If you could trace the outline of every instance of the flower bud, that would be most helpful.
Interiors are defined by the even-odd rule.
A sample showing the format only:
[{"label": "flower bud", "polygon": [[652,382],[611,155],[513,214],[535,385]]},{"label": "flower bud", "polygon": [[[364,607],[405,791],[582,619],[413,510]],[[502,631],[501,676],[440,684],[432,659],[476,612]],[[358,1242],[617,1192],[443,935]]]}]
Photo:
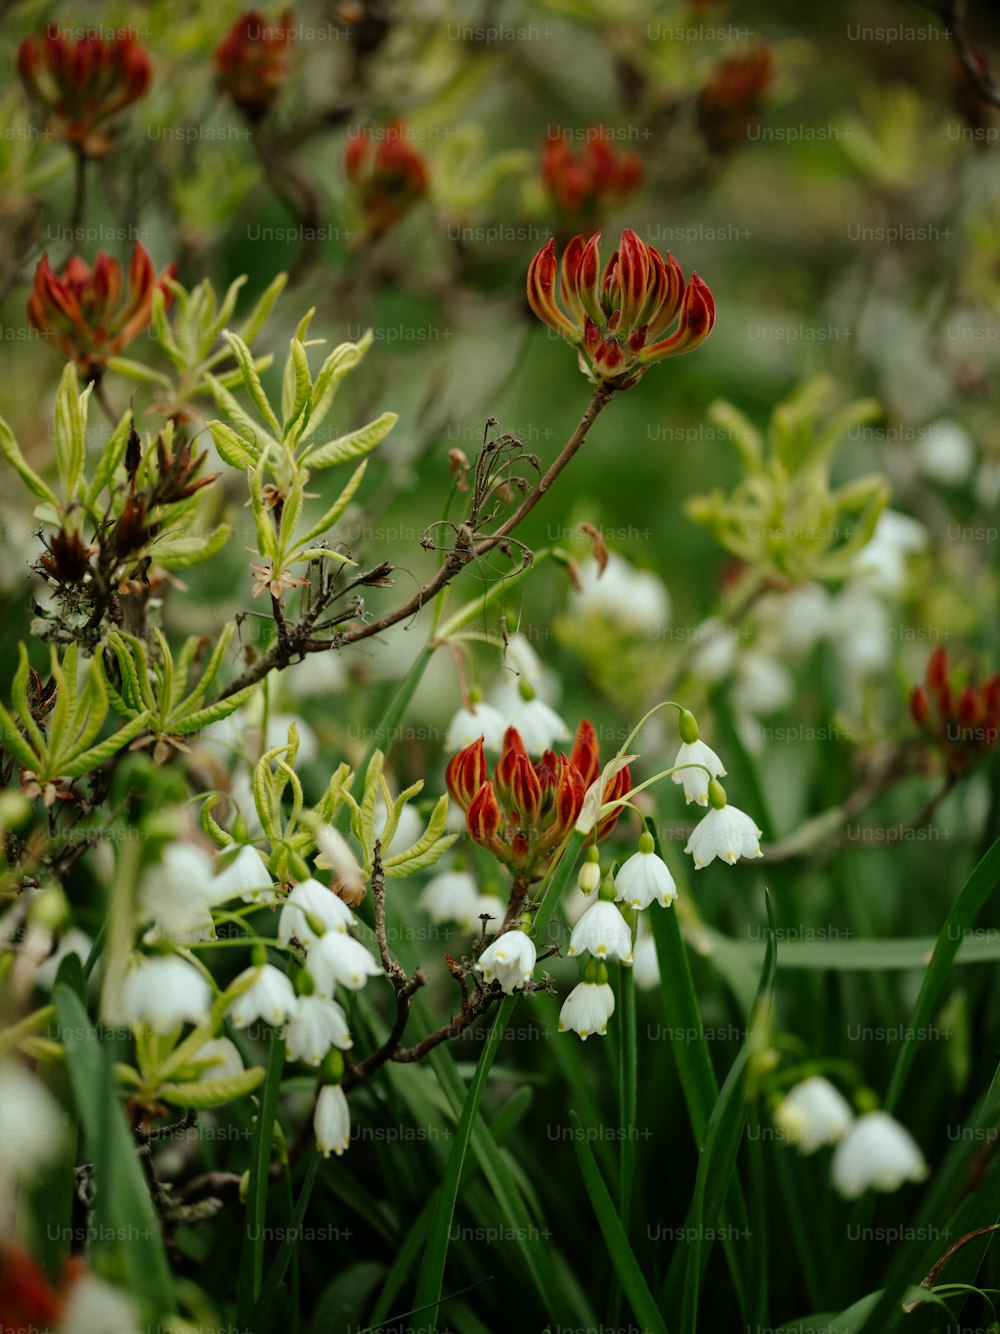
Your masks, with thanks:
[{"label": "flower bud", "polygon": [[446,769],[446,785],[450,794],[461,809],[467,811],[474,797],[487,780],[487,767],[483,747],[483,740],[481,737],[457,753],[449,762]]},{"label": "flower bud", "polygon": [[225,92],[250,123],[259,122],[269,111],[289,73],[288,52],[293,36],[292,13],[287,9],[275,23],[269,23],[258,11],[252,10],[239,17],[216,49],[215,62],[218,88]]},{"label": "flower bud", "polygon": [[114,143],[103,123],[147,93],[153,74],[148,51],[126,30],[106,39],[99,32],[88,31],[76,42],[66,39],[55,25],[49,25],[43,37],[32,35],[23,40],[17,55],[17,71],[29,95],[46,106],[57,124],[57,134],[85,157],[100,157],[110,150]]}]

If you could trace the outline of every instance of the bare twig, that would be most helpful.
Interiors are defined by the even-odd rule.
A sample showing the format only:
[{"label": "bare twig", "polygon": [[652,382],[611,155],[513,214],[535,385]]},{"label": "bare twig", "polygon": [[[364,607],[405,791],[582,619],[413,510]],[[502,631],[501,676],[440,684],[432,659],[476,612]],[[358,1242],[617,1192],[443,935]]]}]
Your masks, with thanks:
[{"label": "bare twig", "polygon": [[282,670],[293,661],[296,653],[325,651],[332,647],[339,648],[380,634],[394,625],[412,618],[444,588],[471,562],[482,558],[504,543],[544,496],[583,444],[591,426],[613,395],[613,390],[603,385],[597,388],[586,411],[574,432],[550,467],[509,518],[492,533],[475,542],[465,542],[460,532],[436,574],[405,603],[375,620],[354,626],[340,633],[330,642],[303,641],[292,629],[290,636],[294,648],[281,644],[280,638],[217,697],[221,700],[262,679],[272,670]]}]

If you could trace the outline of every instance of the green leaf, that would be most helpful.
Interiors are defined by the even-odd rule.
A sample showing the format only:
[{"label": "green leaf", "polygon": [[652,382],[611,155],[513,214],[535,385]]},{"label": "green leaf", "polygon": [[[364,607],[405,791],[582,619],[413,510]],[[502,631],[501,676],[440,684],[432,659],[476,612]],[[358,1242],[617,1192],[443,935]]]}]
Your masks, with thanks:
[{"label": "green leaf", "polygon": [[[180,369],[187,368],[188,360],[176,341],[166,316],[166,303],[164,294],[160,286],[155,286],[152,298],[152,327],[155,338],[173,364]],[[172,288],[176,297],[176,289]],[[183,299],[186,301],[186,292]]]},{"label": "green leaf", "polygon": [[307,423],[312,401],[312,380],[305,350],[299,336],[291,340],[290,352],[285,371],[285,385],[283,393],[283,412],[282,437],[287,442],[297,426],[299,434]]},{"label": "green leaf", "polygon": [[358,343],[346,342],[333,349],[324,362],[316,378],[313,388],[312,408],[308,428],[303,432],[302,439],[311,437],[326,418],[333,401],[338,386],[345,376],[358,365],[373,342],[373,332],[369,329]]},{"label": "green leaf", "polygon": [[157,563],[167,569],[183,569],[202,562],[217,554],[227,543],[232,531],[230,524],[223,523],[218,525],[208,537],[179,536],[175,537],[166,536],[155,543],[153,549]]},{"label": "green leaf", "polygon": [[117,356],[109,359],[107,364],[108,369],[138,382],[152,384],[169,389],[173,387],[172,382],[168,376],[132,359]]},{"label": "green leaf", "polygon": [[92,482],[86,497],[86,505],[89,510],[93,511],[104,488],[111,485],[114,475],[126,452],[133,421],[131,410],[127,410],[119,421],[109,440],[102,450]]},{"label": "green leaf", "polygon": [[747,1082],[751,1057],[760,1042],[759,1029],[768,1026],[776,975],[776,940],[770,898],[765,891],[768,919],[768,945],[749,1032],[723,1085],[709,1120],[701,1150],[693,1200],[685,1231],[692,1239],[688,1245],[681,1327],[682,1334],[696,1334],[699,1293],[711,1245],[705,1238],[711,1236],[721,1215],[736,1168],[736,1159],[745,1128],[747,1105]]},{"label": "green leaf", "polygon": [[96,768],[136,738],[150,722],[150,715],[144,713],[128,722],[104,741],[88,750],[67,764],[62,765],[59,771],[62,775],[71,778],[80,777]]},{"label": "green leaf", "polygon": [[171,730],[179,735],[188,735],[228,716],[241,707],[257,690],[259,681],[245,687],[224,699],[179,719],[171,721]]},{"label": "green leaf", "polygon": [[245,439],[251,442],[258,460],[265,449],[278,449],[278,441],[275,436],[266,431],[245,409],[219,378],[206,372],[204,378],[212,392],[218,406],[236,425]]},{"label": "green leaf", "polygon": [[358,565],[356,561],[326,546],[315,546],[300,550],[296,550],[292,558],[295,561],[329,559],[346,566],[353,566]]},{"label": "green leaf", "polygon": [[87,416],[87,403],[94,384],[88,384],[82,394],[78,392],[77,372],[74,362],[68,362],[63,372],[57,393],[54,418],[56,455],[60,478],[66,503],[70,504],[75,498],[78,484],[83,474],[85,455],[85,440]]},{"label": "green leaf", "polygon": [[33,471],[24,458],[13,434],[5,420],[0,416],[0,450],[19,474],[24,482],[33,493],[53,506],[58,514],[60,508],[59,503],[54,493],[38,474]]},{"label": "green leaf", "polygon": [[245,1207],[245,1225],[240,1274],[237,1322],[248,1329],[248,1316],[260,1293],[263,1275],[263,1249],[270,1164],[275,1117],[284,1059],[285,1045],[283,1038],[272,1035],[264,1087],[254,1126]]},{"label": "green leaf", "polygon": [[32,714],[27,698],[28,684],[31,673],[31,666],[26,646],[20,641],[18,647],[19,664],[12,683],[12,701],[17,709],[20,720],[35,755],[44,762],[49,752],[49,747],[42,731]]},{"label": "green leaf", "polygon": [[39,759],[4,706],[0,703],[0,745],[23,767],[38,772]]},{"label": "green leaf", "polygon": [[224,1077],[207,1079],[178,1084],[170,1083],[157,1087],[155,1096],[173,1105],[184,1108],[198,1110],[210,1108],[232,1101],[253,1091],[264,1080],[265,1072],[264,1067],[251,1067],[238,1074]]},{"label": "green leaf", "polygon": [[286,285],[288,274],[280,273],[272,281],[259,299],[252,312],[238,330],[238,334],[247,345],[251,345],[266,321],[278,297]]},{"label": "green leaf", "polygon": [[585,1137],[585,1129],[575,1110],[570,1109],[569,1116],[576,1133],[573,1140],[573,1146],[590,1201],[599,1224],[604,1242],[615,1273],[643,1330],[656,1334],[667,1334],[667,1327],[630,1244],[609,1192]]},{"label": "green leaf", "polygon": [[243,378],[244,386],[268,427],[276,439],[282,435],[280,424],[271,406],[257,372],[250,349],[239,336],[229,331],[224,331],[222,335],[235,356]]},{"label": "green leaf", "polygon": [[253,465],[259,456],[259,449],[255,441],[239,433],[225,423],[217,419],[213,419],[208,424],[213,440],[222,459],[231,466],[242,471],[248,466]]},{"label": "green leaf", "polygon": [[1000,882],[1000,838],[998,838],[973,870],[952,907],[938,936],[914,1009],[908,1037],[900,1051],[886,1097],[885,1108],[890,1112],[896,1104],[917,1051],[923,1026],[929,1022],[936,1008],[961,942],[965,939],[973,921]]},{"label": "green leaf", "polygon": [[95,1199],[96,1236],[109,1238],[115,1263],[120,1266],[130,1292],[146,1306],[146,1316],[162,1317],[176,1311],[172,1280],[163,1245],[160,1225],[139,1164],[136,1147],[115,1094],[112,1066],[97,1037],[97,1031],[79,997],[66,985],[58,982],[53,992],[74,1100],[83,1126],[85,1161],[92,1162],[102,1186]]},{"label": "green leaf", "polygon": [[[434,862],[423,860],[424,855],[442,843],[446,825],[448,805],[448,796],[444,793],[436,803],[425,831],[411,847],[387,859],[384,864],[386,875],[390,877],[394,871],[396,878],[412,873]],[[447,836],[447,840],[440,849],[438,856],[454,841],[454,836]]]},{"label": "green leaf", "polygon": [[322,518],[297,540],[304,546],[326,532],[341,516],[346,509],[360,485],[369,463],[365,459],[354,472],[338,498]]},{"label": "green leaf", "polygon": [[322,469],[342,463],[370,452],[387,436],[398,420],[398,413],[385,412],[362,428],[309,450],[303,457],[303,463],[311,468]]}]

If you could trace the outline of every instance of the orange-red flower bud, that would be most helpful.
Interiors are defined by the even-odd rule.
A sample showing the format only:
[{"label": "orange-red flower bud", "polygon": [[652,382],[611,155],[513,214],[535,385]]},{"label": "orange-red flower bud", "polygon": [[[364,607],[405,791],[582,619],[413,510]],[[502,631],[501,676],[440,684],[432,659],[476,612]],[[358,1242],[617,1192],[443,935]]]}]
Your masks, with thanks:
[{"label": "orange-red flower bud", "polygon": [[502,855],[505,849],[497,836],[503,817],[495,796],[492,783],[487,781],[478,790],[467,810],[467,827],[470,835],[477,844]]},{"label": "orange-red flower bud", "polygon": [[22,42],[17,55],[17,71],[28,93],[46,106],[56,123],[56,133],[88,157],[103,156],[113,145],[104,123],[146,93],[153,76],[148,51],[127,30],[106,39],[98,33],[88,31],[77,41],[67,39],[54,24],[49,26],[43,36],[31,35]]},{"label": "orange-red flower bud", "polygon": [[597,736],[594,727],[588,720],[584,719],[579,723],[569,761],[579,773],[586,788],[596,779],[599,770],[599,752]]},{"label": "orange-red flower bud", "polygon": [[[916,686],[910,697],[910,713],[920,728],[943,752],[948,771],[954,778],[965,774],[997,745],[1000,735],[1000,675],[995,675],[978,687],[966,684],[959,690],[951,684],[951,671],[947,651],[939,646],[930,656],[926,674],[927,687]],[[937,716],[932,716],[931,699]]]},{"label": "orange-red flower bud", "polygon": [[474,797],[487,780],[487,767],[483,747],[483,738],[481,737],[460,751],[449,761],[446,771],[446,785],[453,800],[467,812]]},{"label": "orange-red flower bud", "polygon": [[776,72],[776,63],[772,47],[760,43],[744,53],[725,57],[717,63],[708,81],[699,92],[697,100],[697,113],[700,128],[710,149],[718,153],[726,152],[748,137],[749,132],[757,124],[764,94],[772,82]]},{"label": "orange-red flower bud", "polygon": [[173,276],[175,266],[169,265],[157,278],[151,258],[139,241],[135,243],[125,290],[119,261],[99,251],[92,269],[81,257],[74,254],[58,277],[51,268],[45,253],[37,265],[27,310],[30,323],[40,331],[54,336],[68,357],[74,360],[86,379],[100,379],[107,362],[151,323],[153,291],[160,287],[168,301],[171,295],[165,279]]},{"label": "orange-red flower bud", "polygon": [[259,122],[269,111],[289,73],[289,48],[294,36],[291,10],[286,10],[277,22],[270,23],[255,9],[240,16],[216,49],[215,62],[218,88],[224,92],[251,123]]},{"label": "orange-red flower bud", "polygon": [[370,238],[375,239],[398,221],[429,193],[430,177],[425,159],[410,141],[411,133],[402,120],[395,120],[382,129],[352,132],[348,139],[344,161],[345,173],[357,194]]},{"label": "orange-red flower bud", "polygon": [[618,153],[612,132],[599,125],[587,129],[585,143],[579,152],[573,148],[573,135],[564,130],[547,139],[541,154],[541,178],[558,211],[579,226],[592,229],[606,209],[635,191],[643,180],[643,164],[635,152]]},{"label": "orange-red flower bud", "polygon": [[[715,318],[715,304],[707,285],[695,273],[687,286],[678,263],[668,254],[666,260],[628,228],[624,230],[617,250],[600,273],[598,233],[585,242],[577,236],[566,246],[561,266],[556,265],[554,242],[550,240],[534,257],[528,269],[527,298],[535,314],[577,348],[580,367],[592,382],[622,390],[637,382],[653,362],[694,349],[711,333]],[[650,342],[676,322],[676,330],[668,338]],[[557,303],[555,289],[557,272],[563,308]]]}]

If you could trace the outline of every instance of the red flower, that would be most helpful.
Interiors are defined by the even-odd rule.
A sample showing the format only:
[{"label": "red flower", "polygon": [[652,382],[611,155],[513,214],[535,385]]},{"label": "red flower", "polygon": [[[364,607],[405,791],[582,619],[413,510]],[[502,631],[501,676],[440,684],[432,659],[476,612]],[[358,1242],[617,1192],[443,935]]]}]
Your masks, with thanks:
[{"label": "red flower", "polygon": [[543,182],[557,209],[562,213],[573,216],[579,226],[594,225],[607,208],[636,190],[643,180],[642,161],[635,152],[618,153],[612,134],[602,126],[592,126],[588,129],[585,143],[579,152],[574,149],[572,137],[568,131],[562,131],[554,138],[547,139],[541,153],[541,174]]},{"label": "red flower", "polygon": [[258,11],[252,10],[239,17],[216,49],[215,60],[218,87],[228,96],[252,124],[260,121],[269,111],[289,73],[288,51],[294,35],[291,10],[285,11],[276,23],[270,24]]},{"label": "red flower", "polygon": [[73,1260],[58,1290],[52,1286],[37,1263],[14,1243],[5,1242],[0,1245],[0,1334],[17,1334],[17,1331],[48,1330],[61,1321],[65,1308],[67,1287],[82,1274],[82,1261]]},{"label": "red flower", "polygon": [[772,49],[767,44],[759,44],[744,53],[727,57],[717,62],[708,81],[698,93],[697,112],[699,125],[709,147],[716,153],[725,152],[747,137],[751,128],[757,124],[764,93],[774,79],[776,64]]},{"label": "red flower", "polygon": [[[936,648],[930,657],[926,674],[926,686],[915,686],[910,699],[911,715],[920,728],[943,752],[949,774],[956,778],[965,774],[995,748],[1000,737],[1000,674],[993,676],[977,689],[967,685],[960,690],[952,687],[950,666],[945,648]],[[936,716],[932,715],[931,700]]]},{"label": "red flower", "polygon": [[[529,303],[536,315],[578,349],[580,367],[591,380],[619,390],[635,384],[653,362],[694,349],[711,333],[715,318],[715,306],[710,290],[696,273],[685,286],[684,274],[669,252],[665,262],[656,249],[643,243],[633,230],[624,229],[619,246],[601,272],[599,250],[600,232],[586,241],[579,235],[570,240],[557,267],[554,241],[550,240],[535,256],[529,267],[527,290]],[[557,274],[564,311],[555,300]],[[675,332],[664,338],[659,337],[676,321]]]},{"label": "red flower", "polygon": [[17,55],[17,71],[29,94],[45,105],[60,124],[57,132],[81,153],[91,157],[101,156],[112,148],[112,139],[102,124],[147,93],[153,74],[148,52],[128,31],[106,39],[96,32],[88,32],[78,41],[68,41],[54,24],[48,27],[43,38],[33,34],[23,40]]},{"label": "red flower", "polygon": [[135,243],[125,289],[119,261],[99,251],[92,269],[81,257],[74,254],[58,277],[51,268],[45,253],[37,265],[27,311],[31,325],[43,333],[54,335],[68,357],[75,361],[86,380],[100,379],[109,358],[115,355],[151,323],[153,292],[159,287],[169,301],[170,293],[165,280],[174,274],[174,265],[168,266],[157,278],[151,258],[139,241]]},{"label": "red flower", "polygon": [[[585,719],[579,726],[571,758],[547,750],[539,761],[530,760],[517,729],[507,728],[504,747],[491,779],[487,779],[481,739],[457,754],[448,764],[446,778],[450,794],[465,811],[469,835],[524,881],[540,879],[559,845],[577,821],[588,786],[599,772],[594,728]],[[606,786],[604,801],[612,800],[630,790],[631,779],[626,767]],[[596,838],[603,838],[615,826],[617,811],[597,827]],[[575,759],[587,767],[583,773]]]},{"label": "red flower", "polygon": [[376,239],[414,207],[429,191],[429,172],[423,156],[409,141],[410,133],[400,119],[379,130],[367,129],[349,136],[344,159],[345,173],[358,194],[363,215],[371,239]]}]

